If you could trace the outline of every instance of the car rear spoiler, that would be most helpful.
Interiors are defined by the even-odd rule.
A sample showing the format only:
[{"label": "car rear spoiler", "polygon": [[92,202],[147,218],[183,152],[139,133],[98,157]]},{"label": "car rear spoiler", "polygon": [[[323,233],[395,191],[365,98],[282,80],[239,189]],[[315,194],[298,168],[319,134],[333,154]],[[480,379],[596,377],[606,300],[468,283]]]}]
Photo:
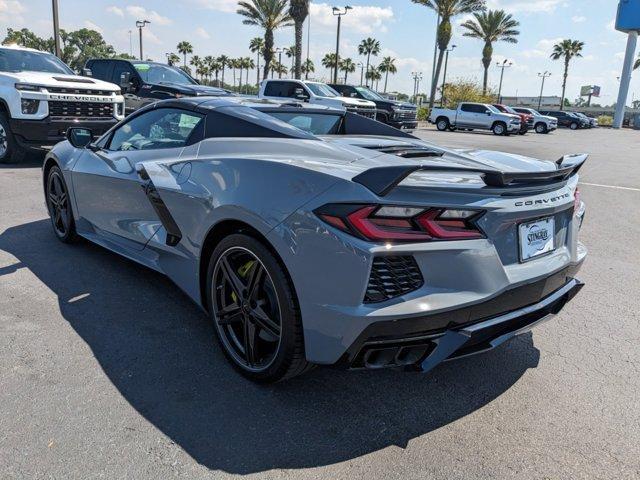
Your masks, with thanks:
[{"label": "car rear spoiler", "polygon": [[565,155],[556,162],[557,169],[550,171],[520,172],[504,172],[499,170],[468,167],[463,167],[432,165],[397,165],[385,167],[376,167],[365,171],[356,176],[351,180],[364,186],[378,196],[385,196],[411,174],[418,171],[429,171],[445,173],[474,173],[479,174],[487,186],[496,187],[507,187],[513,184],[523,185],[539,183],[545,183],[565,180],[577,173],[588,158],[588,154],[575,154],[573,155]]}]

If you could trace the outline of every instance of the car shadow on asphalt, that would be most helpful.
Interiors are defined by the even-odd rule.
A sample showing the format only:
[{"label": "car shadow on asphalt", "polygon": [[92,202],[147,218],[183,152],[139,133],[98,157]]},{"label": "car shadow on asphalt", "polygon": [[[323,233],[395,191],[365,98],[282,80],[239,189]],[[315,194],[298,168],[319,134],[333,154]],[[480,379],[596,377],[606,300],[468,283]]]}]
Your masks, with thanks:
[{"label": "car shadow on asphalt", "polygon": [[210,320],[165,277],[89,243],[65,246],[56,240],[46,219],[13,227],[0,234],[0,248],[15,256],[19,263],[0,271],[0,277],[25,267],[57,295],[61,315],[92,350],[103,371],[131,406],[199,463],[211,469],[244,474],[280,469],[318,467],[352,459],[391,446],[406,447],[408,442],[474,412],[503,394],[528,370],[538,365],[539,353],[528,333],[492,352],[444,364],[428,375],[398,371],[352,372],[320,368],[304,376],[279,384],[261,387],[243,379],[227,362],[217,346]]}]

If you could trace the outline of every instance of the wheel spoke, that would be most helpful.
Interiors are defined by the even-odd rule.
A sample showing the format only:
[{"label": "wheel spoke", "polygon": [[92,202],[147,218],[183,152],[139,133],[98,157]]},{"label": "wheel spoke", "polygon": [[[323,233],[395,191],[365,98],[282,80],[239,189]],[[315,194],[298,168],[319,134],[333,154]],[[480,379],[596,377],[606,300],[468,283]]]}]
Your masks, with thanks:
[{"label": "wheel spoke", "polygon": [[227,257],[223,257],[221,260],[221,266],[224,274],[233,291],[237,297],[237,300],[241,300],[243,297],[244,285],[237,274],[231,266],[228,261]]},{"label": "wheel spoke", "polygon": [[64,207],[66,204],[67,197],[65,192],[63,190],[58,197],[58,202],[61,207]]},{"label": "wheel spoke", "polygon": [[217,314],[218,318],[218,323],[221,325],[228,325],[241,322],[243,318],[240,307],[236,304],[232,304],[219,311]]},{"label": "wheel spoke", "polygon": [[257,330],[252,322],[247,318],[245,318],[244,323],[244,348],[245,358],[248,364],[248,365],[252,366],[256,364],[256,350]]},{"label": "wheel spoke", "polygon": [[253,264],[248,274],[247,291],[247,297],[250,299],[255,299],[258,289],[264,274],[264,270],[260,262],[256,261]]},{"label": "wheel spoke", "polygon": [[55,194],[50,192],[49,194],[49,198],[51,205],[55,207],[56,206],[58,205],[58,196]]},{"label": "wheel spoke", "polygon": [[272,335],[279,338],[280,332],[280,326],[270,318],[262,308],[258,305],[252,310],[251,315],[254,320],[258,326]]}]

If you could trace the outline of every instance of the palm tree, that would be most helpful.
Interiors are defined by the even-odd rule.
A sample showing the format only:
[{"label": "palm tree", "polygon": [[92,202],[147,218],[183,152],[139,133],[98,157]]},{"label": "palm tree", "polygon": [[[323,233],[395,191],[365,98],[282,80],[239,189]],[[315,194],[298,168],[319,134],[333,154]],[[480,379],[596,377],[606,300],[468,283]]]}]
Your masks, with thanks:
[{"label": "palm tree", "polygon": [[474,13],[486,9],[485,0],[412,0],[413,3],[420,4],[430,8],[440,15],[440,21],[437,31],[437,42],[439,51],[434,78],[431,87],[429,109],[433,108],[435,99],[436,89],[439,79],[445,52],[447,50],[452,34],[451,19],[457,15],[469,13]]},{"label": "palm tree", "polygon": [[293,19],[295,32],[295,51],[294,74],[294,78],[299,79],[301,78],[302,68],[302,59],[303,27],[306,18],[307,18],[309,11],[309,0],[289,0],[289,16]]},{"label": "palm tree", "polygon": [[245,84],[247,93],[249,90],[249,71],[252,69],[256,68],[256,64],[252,58],[248,57],[244,57],[243,60],[243,65],[246,70],[246,80]]},{"label": "palm tree", "polygon": [[219,74],[221,69],[221,65],[217,58],[213,58],[211,62],[209,63],[208,64],[210,72],[210,77],[212,73],[215,77],[215,86],[220,86],[219,78]]},{"label": "palm tree", "polygon": [[[369,37],[369,38],[362,40],[358,47],[358,51],[360,55],[367,55],[366,70],[369,73],[370,59],[371,55],[377,56],[380,51],[380,42],[374,39]],[[368,87],[368,81],[367,84]]]},{"label": "palm tree", "polygon": [[167,55],[167,61],[168,65],[172,66],[179,62],[180,61],[180,57],[174,53],[172,52]]},{"label": "palm tree", "polygon": [[232,67],[233,75],[233,87],[235,90],[236,82],[236,71],[238,66],[238,62],[237,59],[230,59],[228,64],[231,69]]},{"label": "palm tree", "polygon": [[378,69],[380,72],[385,74],[384,93],[387,93],[388,77],[389,73],[393,74],[397,74],[397,68],[395,64],[395,58],[388,56],[384,57]]},{"label": "palm tree", "polygon": [[339,70],[344,72],[345,73],[344,77],[344,81],[345,85],[347,83],[347,79],[348,73],[353,73],[356,69],[356,65],[351,58],[340,59],[342,60],[339,63]]},{"label": "palm tree", "polygon": [[220,65],[222,75],[221,76],[221,84],[222,88],[224,88],[224,84],[225,70],[230,64],[231,59],[228,56],[224,55],[219,55],[221,56],[217,57],[217,61]]},{"label": "palm tree", "polygon": [[214,71],[213,67],[215,62],[215,58],[210,55],[208,55],[203,58],[203,64],[207,67],[208,71],[208,81],[211,82],[211,75]]},{"label": "palm tree", "polygon": [[634,64],[633,69],[635,70],[639,68],[640,68],[640,55],[638,59],[637,58]]},{"label": "palm tree", "polygon": [[482,53],[482,62],[484,67],[483,90],[483,95],[486,95],[488,80],[488,70],[492,63],[493,47],[493,43],[499,41],[504,41],[510,43],[517,43],[517,37],[520,32],[516,29],[520,24],[510,14],[506,14],[503,10],[491,10],[474,14],[475,19],[468,20],[461,25],[466,31],[463,36],[479,39],[484,41],[484,47]]},{"label": "palm tree", "polygon": [[186,69],[186,65],[187,61],[186,58],[187,54],[189,54],[193,53],[193,46],[187,41],[182,41],[178,43],[177,47],[177,51],[183,55],[183,65]]},{"label": "palm tree", "polygon": [[274,37],[274,31],[278,28],[291,26],[293,23],[288,11],[288,0],[245,0],[237,2],[239,7],[237,13],[244,17],[243,24],[248,25],[258,26],[264,29],[264,43],[263,54],[265,62],[264,69],[263,78],[267,78],[273,57]]},{"label": "palm tree", "polygon": [[551,53],[551,58],[555,60],[564,59],[564,69],[562,89],[562,98],[560,107],[561,111],[564,107],[565,96],[569,65],[572,58],[577,57],[582,57],[581,53],[584,47],[584,42],[576,40],[566,39],[554,45],[552,55]]},{"label": "palm tree", "polygon": [[198,55],[193,55],[190,61],[190,65],[194,66],[194,70],[196,78],[197,78],[198,74],[198,70],[200,69],[202,65],[202,61]]},{"label": "palm tree", "polygon": [[287,66],[281,63],[277,62],[275,62],[272,68],[272,74],[282,75],[286,75],[288,73],[288,69]]},{"label": "palm tree", "polygon": [[[371,80],[371,87],[373,87],[373,83],[375,82],[379,82],[379,81],[382,77],[382,75],[378,68],[374,65],[370,65],[370,69],[367,72],[365,76],[367,80]],[[377,85],[375,89],[376,91],[377,89]]]},{"label": "palm tree", "polygon": [[306,59],[301,68],[301,72],[305,74],[305,79],[308,79],[309,75],[309,73],[311,73],[315,72],[315,66],[312,60],[310,59]]},{"label": "palm tree", "polygon": [[335,68],[336,62],[336,54],[334,53],[326,53],[321,62],[323,67],[324,67],[330,70],[330,78],[333,78],[333,69]]},{"label": "palm tree", "polygon": [[284,52],[287,57],[287,58],[291,58],[292,60],[291,68],[292,72],[295,72],[295,67],[296,51],[296,47],[294,44],[293,46],[287,47],[284,48]]},{"label": "palm tree", "polygon": [[261,37],[254,37],[250,42],[249,48],[251,52],[256,54],[256,61],[257,69],[256,67],[257,78],[256,85],[260,85],[260,57],[263,53],[264,47],[264,39]]}]

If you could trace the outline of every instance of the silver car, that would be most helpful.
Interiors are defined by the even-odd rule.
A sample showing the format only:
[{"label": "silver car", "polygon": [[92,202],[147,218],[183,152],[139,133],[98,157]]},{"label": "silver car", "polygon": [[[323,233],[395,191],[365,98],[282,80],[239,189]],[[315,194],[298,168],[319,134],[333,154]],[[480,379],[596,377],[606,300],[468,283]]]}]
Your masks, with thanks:
[{"label": "silver car", "polygon": [[315,365],[335,365],[351,368],[401,367],[427,372],[443,361],[489,350],[556,314],[583,286],[575,276],[587,253],[577,239],[585,208],[578,195],[578,172],[587,155],[569,155],[554,162],[483,150],[463,152],[447,150],[370,119],[342,110],[236,99],[192,98],[160,102],[136,112],[96,140],[85,128],[69,129],[67,139],[48,153],[43,167],[45,198],[55,235],[65,243],[82,237],[168,276],[211,317],[221,347],[232,364],[244,375],[257,382],[272,382],[299,375]]}]

